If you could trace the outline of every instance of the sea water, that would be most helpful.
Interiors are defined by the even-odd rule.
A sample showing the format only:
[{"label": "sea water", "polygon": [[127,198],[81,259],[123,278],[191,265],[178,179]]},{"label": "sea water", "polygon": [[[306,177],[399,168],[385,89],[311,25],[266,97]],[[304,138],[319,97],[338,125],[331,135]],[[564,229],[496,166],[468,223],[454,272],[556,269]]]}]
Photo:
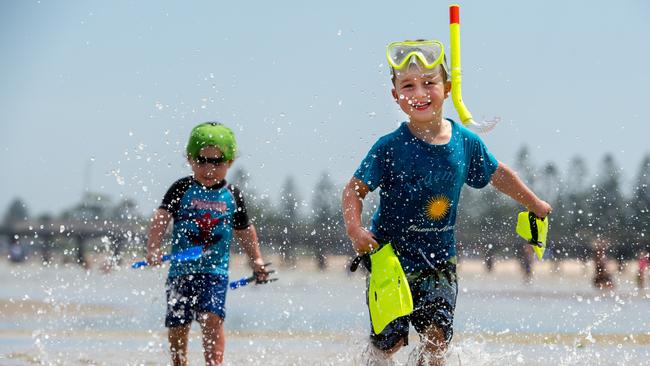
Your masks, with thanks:
[{"label": "sea water", "polygon": [[[534,275],[531,283],[524,282],[516,267],[497,266],[497,271],[487,274],[480,265],[461,264],[459,292],[455,321],[455,335],[447,356],[448,365],[638,365],[650,363],[650,298],[634,288],[632,271],[620,275],[615,291],[598,291],[590,285],[590,268],[577,265],[559,273],[540,271]],[[87,271],[75,266],[41,266],[35,263],[14,265],[2,260],[0,267],[0,365],[165,365],[170,363],[164,324],[166,268],[134,270],[124,266],[106,274],[98,270]],[[305,263],[294,269],[278,267],[279,281],[264,286],[250,286],[227,292],[226,339],[226,365],[351,365],[359,363],[359,355],[367,344],[369,325],[365,299],[365,280],[363,275],[347,273],[340,260],[324,272]],[[199,327],[195,322],[190,337],[190,364],[203,364]],[[395,356],[397,364],[404,364],[418,343],[417,334],[411,328],[410,345]],[[232,280],[247,275],[247,270],[240,259],[232,264]]]}]

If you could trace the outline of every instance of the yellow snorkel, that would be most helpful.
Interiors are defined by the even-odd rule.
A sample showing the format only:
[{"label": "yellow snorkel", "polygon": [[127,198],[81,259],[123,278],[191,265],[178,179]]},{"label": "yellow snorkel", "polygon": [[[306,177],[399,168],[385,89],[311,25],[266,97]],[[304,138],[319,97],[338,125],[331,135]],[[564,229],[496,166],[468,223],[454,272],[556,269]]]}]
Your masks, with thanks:
[{"label": "yellow snorkel", "polygon": [[492,129],[499,122],[498,118],[480,123],[475,122],[471,114],[465,105],[462,98],[462,76],[461,65],[460,42],[460,30],[459,5],[453,4],[449,7],[450,13],[450,42],[451,64],[451,77],[452,87],[451,91],[453,104],[463,125],[473,127],[482,132],[486,132]]}]

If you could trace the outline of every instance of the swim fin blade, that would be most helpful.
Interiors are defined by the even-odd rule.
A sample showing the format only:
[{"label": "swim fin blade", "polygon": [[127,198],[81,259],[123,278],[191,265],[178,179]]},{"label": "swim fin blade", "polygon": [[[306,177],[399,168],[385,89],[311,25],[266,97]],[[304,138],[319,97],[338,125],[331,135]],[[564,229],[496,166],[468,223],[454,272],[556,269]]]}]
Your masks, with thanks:
[{"label": "swim fin blade", "polygon": [[368,301],[371,320],[375,334],[379,334],[392,321],[398,318],[412,313],[413,309],[413,301],[409,285],[404,272],[397,256],[391,244],[389,243],[370,255],[371,269],[368,293]]},{"label": "swim fin blade", "polygon": [[532,212],[519,212],[517,222],[516,233],[521,237],[530,243],[539,260],[541,260],[545,252],[548,232],[548,219],[546,218],[541,219],[536,217]]}]

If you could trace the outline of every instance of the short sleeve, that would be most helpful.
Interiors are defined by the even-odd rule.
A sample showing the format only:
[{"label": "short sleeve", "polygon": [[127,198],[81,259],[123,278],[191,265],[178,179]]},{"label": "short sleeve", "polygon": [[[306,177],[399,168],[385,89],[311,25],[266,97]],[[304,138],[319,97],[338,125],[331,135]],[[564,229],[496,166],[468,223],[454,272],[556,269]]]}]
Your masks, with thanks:
[{"label": "short sleeve", "polygon": [[386,156],[385,149],[379,140],[371,149],[361,163],[355,172],[353,176],[364,182],[368,186],[371,191],[373,191],[381,184],[384,173],[385,162],[387,158]]},{"label": "short sleeve", "polygon": [[498,166],[498,162],[494,156],[489,152],[485,144],[478,136],[473,134],[469,137],[470,141],[469,150],[470,155],[469,160],[468,171],[465,183],[474,188],[483,188],[490,182],[493,174],[496,170]]},{"label": "short sleeve", "polygon": [[248,216],[243,194],[240,189],[233,185],[229,185],[228,188],[233,195],[235,202],[236,207],[235,211],[233,215],[233,228],[236,230],[242,230],[248,228],[251,224],[250,220]]},{"label": "short sleeve", "polygon": [[175,217],[180,207],[181,200],[186,192],[192,184],[192,177],[187,177],[179,180],[173,183],[164,196],[161,204],[158,208],[164,209],[170,213]]}]

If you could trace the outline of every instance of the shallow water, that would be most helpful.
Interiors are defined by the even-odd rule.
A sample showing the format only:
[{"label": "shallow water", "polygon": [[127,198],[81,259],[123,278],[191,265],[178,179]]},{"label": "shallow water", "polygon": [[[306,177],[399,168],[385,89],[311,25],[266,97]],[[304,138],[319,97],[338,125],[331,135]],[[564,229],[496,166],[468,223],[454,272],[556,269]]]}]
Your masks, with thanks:
[{"label": "shallow water", "polygon": [[[531,284],[524,284],[517,270],[502,264],[495,273],[486,274],[478,264],[467,263],[460,267],[460,290],[456,312],[455,335],[448,357],[449,365],[492,365],[515,364],[538,365],[650,364],[650,298],[634,291],[631,273],[623,274],[615,292],[600,292],[590,287],[590,272],[574,266],[560,275],[539,271]],[[108,275],[96,270],[86,272],[77,267],[42,267],[36,264],[12,265],[3,260],[0,269],[0,365],[164,365],[169,361],[163,320],[165,308],[164,285],[166,269],[142,270],[118,269]],[[348,276],[341,262],[325,272],[319,272],[304,264],[297,270],[280,269],[278,275],[282,280],[269,285],[244,288],[228,292],[226,321],[227,339],[226,363],[232,365],[293,365],[353,365],[366,344],[368,318],[364,297],[364,279],[361,275]],[[200,336],[194,325],[190,347],[190,364],[202,364]],[[412,331],[409,347],[396,355],[401,365],[419,339]],[[246,270],[239,259],[233,265],[233,279],[246,275]]]}]

